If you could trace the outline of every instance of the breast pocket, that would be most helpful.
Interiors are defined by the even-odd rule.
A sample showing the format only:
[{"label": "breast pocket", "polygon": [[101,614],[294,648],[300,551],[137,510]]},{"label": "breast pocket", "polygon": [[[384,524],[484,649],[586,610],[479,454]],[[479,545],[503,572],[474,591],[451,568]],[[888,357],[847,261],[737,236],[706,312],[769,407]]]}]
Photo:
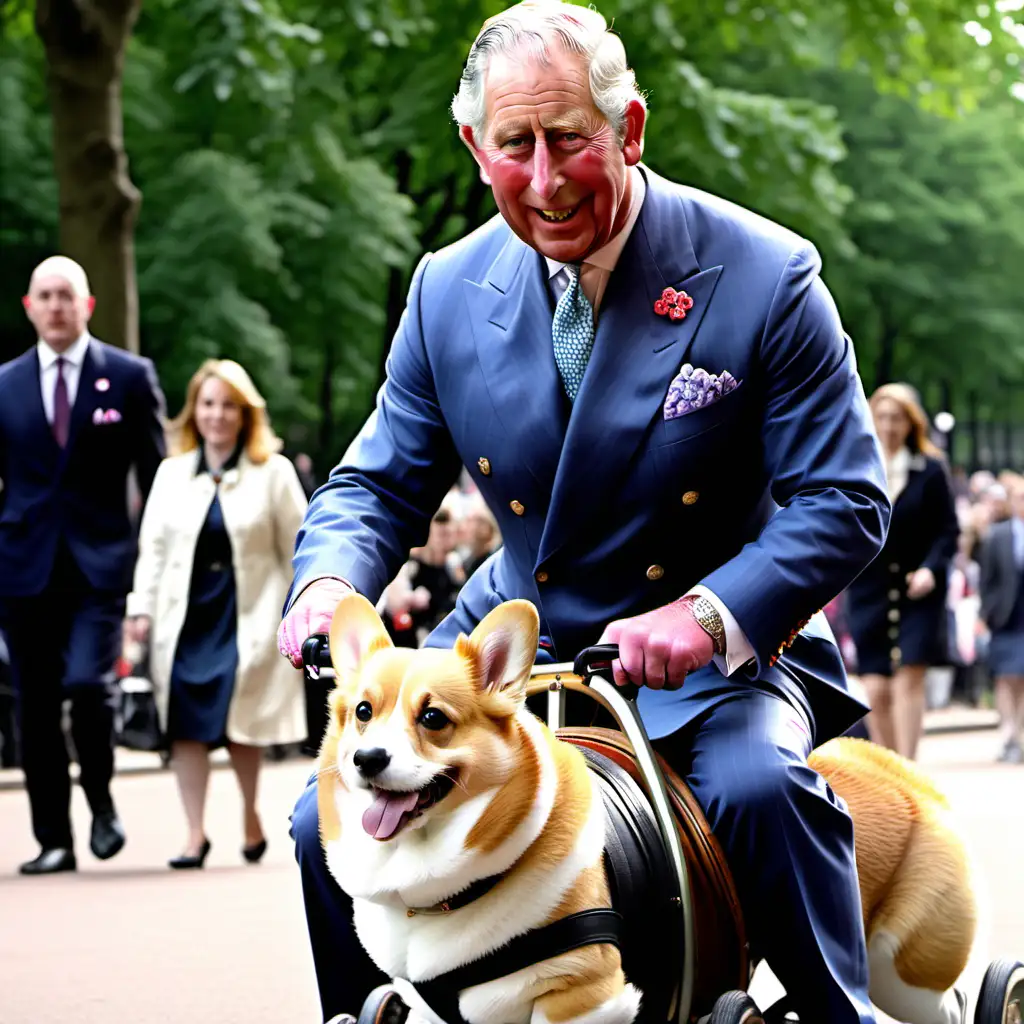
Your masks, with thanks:
[{"label": "breast pocket", "polygon": [[735,389],[709,405],[673,419],[661,419],[653,433],[650,446],[653,449],[675,444],[695,438],[724,424],[737,421],[742,414],[746,405],[742,382]]}]

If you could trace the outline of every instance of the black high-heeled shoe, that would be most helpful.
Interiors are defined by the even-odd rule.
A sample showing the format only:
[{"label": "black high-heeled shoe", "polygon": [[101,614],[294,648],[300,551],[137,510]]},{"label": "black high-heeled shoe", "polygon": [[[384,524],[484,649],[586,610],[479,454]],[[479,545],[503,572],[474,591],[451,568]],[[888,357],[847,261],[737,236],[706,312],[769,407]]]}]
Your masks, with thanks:
[{"label": "black high-heeled shoe", "polygon": [[168,861],[168,866],[172,869],[178,870],[203,868],[205,860],[209,853],[212,845],[208,839],[204,839],[204,842],[198,855],[182,855]]},{"label": "black high-heeled shoe", "polygon": [[249,863],[255,864],[259,862],[265,853],[268,845],[266,837],[257,843],[243,847],[242,852],[244,859]]}]

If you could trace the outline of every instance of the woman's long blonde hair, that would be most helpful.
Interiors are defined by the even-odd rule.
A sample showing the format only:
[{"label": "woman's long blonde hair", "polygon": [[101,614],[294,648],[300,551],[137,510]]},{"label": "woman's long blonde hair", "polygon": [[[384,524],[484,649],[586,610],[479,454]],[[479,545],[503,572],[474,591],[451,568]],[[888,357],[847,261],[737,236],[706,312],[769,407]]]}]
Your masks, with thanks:
[{"label": "woman's long blonde hair", "polygon": [[241,443],[248,458],[253,464],[261,464],[282,448],[282,443],[272,430],[266,410],[266,404],[244,367],[231,359],[207,359],[191,378],[187,389],[185,403],[180,413],[168,424],[173,454],[180,454],[197,449],[202,442],[196,426],[195,412],[199,391],[207,380],[214,377],[225,383],[231,391],[234,399],[242,409]]},{"label": "woman's long blonde hair", "polygon": [[872,395],[869,402],[873,413],[880,401],[888,399],[897,403],[910,421],[911,429],[906,443],[909,450],[935,458],[943,458],[941,450],[930,440],[928,419],[917,398],[915,391],[908,385],[901,383],[890,383],[880,386]]}]

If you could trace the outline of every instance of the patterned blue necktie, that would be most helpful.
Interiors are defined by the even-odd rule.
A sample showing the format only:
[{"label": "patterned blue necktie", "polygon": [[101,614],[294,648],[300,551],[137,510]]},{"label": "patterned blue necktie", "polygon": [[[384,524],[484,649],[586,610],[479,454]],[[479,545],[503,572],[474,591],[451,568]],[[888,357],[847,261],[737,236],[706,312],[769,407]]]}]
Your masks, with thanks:
[{"label": "patterned blue necktie", "polygon": [[555,309],[552,324],[552,333],[554,356],[570,401],[574,401],[582,381],[594,342],[594,321],[592,308],[582,289],[580,281],[581,264],[566,264],[564,268],[569,277],[569,284],[559,299]]}]

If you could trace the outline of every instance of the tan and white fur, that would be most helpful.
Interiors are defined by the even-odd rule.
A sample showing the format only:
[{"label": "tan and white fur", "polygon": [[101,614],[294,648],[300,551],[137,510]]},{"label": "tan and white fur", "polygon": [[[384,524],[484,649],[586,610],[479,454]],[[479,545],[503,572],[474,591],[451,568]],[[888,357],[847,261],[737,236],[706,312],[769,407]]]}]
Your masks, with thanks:
[{"label": "tan and white fur", "polygon": [[[560,741],[525,707],[526,685],[536,652],[539,617],[530,602],[512,601],[497,607],[452,650],[394,648],[372,604],[355,594],[342,600],[335,614],[329,642],[338,682],[331,699],[331,718],[320,756],[318,796],[321,837],[330,871],[353,900],[357,935],[376,965],[397,979],[424,980],[473,960],[528,931],[581,910],[611,906],[602,859],[605,819],[601,796],[579,750]],[[472,1024],[630,1024],[639,1012],[640,993],[624,979],[618,948],[603,943],[582,948],[460,993],[460,1013]],[[489,892],[450,913],[423,913],[480,879],[504,875]],[[396,983],[415,1020],[442,1024],[407,983]]]},{"label": "tan and white fur", "polygon": [[875,1005],[893,1019],[911,1024],[959,1024],[962,1014],[952,989],[968,963],[977,930],[978,908],[970,861],[947,800],[919,767],[890,751],[863,740],[844,738],[829,741],[811,755],[809,763],[845,801],[854,822],[856,856],[868,948],[870,998]]}]

